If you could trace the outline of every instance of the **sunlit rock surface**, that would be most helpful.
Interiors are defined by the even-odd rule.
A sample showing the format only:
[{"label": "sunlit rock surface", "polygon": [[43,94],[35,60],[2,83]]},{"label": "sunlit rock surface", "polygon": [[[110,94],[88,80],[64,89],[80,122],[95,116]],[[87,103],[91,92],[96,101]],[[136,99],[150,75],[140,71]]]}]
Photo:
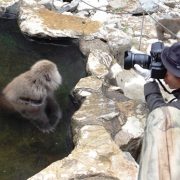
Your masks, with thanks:
[{"label": "sunlit rock surface", "polygon": [[118,119],[119,113],[120,113],[116,104],[113,100],[108,99],[104,97],[100,94],[93,94],[85,99],[85,100],[78,111],[73,115],[73,121],[72,119],[73,126],[73,130],[75,133],[76,134],[82,126],[89,125],[101,125],[105,127],[110,134],[114,134],[119,131],[121,127]]},{"label": "sunlit rock surface", "polygon": [[[85,97],[89,96],[93,93],[98,93],[98,92],[100,93],[101,92],[102,84],[103,82],[100,80],[92,76],[89,76],[81,79],[80,80],[76,85],[73,92],[72,93],[72,94],[76,100],[78,100],[79,102],[83,102],[82,101]],[[89,83],[90,82],[92,83]]]},{"label": "sunlit rock surface", "polygon": [[89,54],[86,68],[87,72],[91,75],[95,76],[99,78],[103,78],[108,74],[111,63],[112,65],[113,60],[112,56],[109,54],[108,53],[96,50],[95,50]]},{"label": "sunlit rock surface", "polygon": [[56,38],[68,37],[69,38],[75,38],[87,40],[99,39],[103,39],[109,47],[112,54],[119,62],[122,62],[124,53],[125,50],[130,49],[131,38],[118,27],[116,27],[117,23],[120,22],[120,17],[116,16],[118,18],[111,20],[112,18],[107,19],[107,21],[103,22],[101,20],[101,16],[96,18],[91,17],[87,18],[86,16],[79,16],[75,14],[69,13],[64,13],[62,14],[52,10],[49,10],[43,3],[39,4],[38,1],[32,0],[30,1],[26,0],[22,0],[18,21],[19,21],[19,26],[22,32],[23,33],[31,37],[37,37],[47,38],[51,37]]},{"label": "sunlit rock surface", "polygon": [[137,177],[137,172],[138,168],[137,164],[133,161],[128,159],[124,153],[119,149],[105,129],[101,126],[93,125],[87,125],[81,128],[77,134],[78,137],[76,142],[77,146],[69,156],[61,161],[55,162],[45,169],[28,180],[34,180],[45,179],[49,178],[52,180],[62,179],[62,180],[91,178],[92,177],[98,179],[112,179],[116,180],[121,179],[130,179],[135,180]]},{"label": "sunlit rock surface", "polygon": [[101,25],[102,24],[96,21],[92,21],[86,18],[77,17],[70,15],[66,15],[57,13],[49,10],[42,6],[36,6],[32,8],[30,7],[32,6],[25,6],[24,4],[24,6],[20,8],[19,25],[21,29],[22,32],[29,35],[30,36],[35,36],[47,38],[48,37],[65,37],[78,38],[82,36],[89,36],[94,33],[95,33],[100,29]]},{"label": "sunlit rock surface", "polygon": [[96,50],[98,50],[102,52],[107,52],[107,53],[109,52],[110,54],[110,49],[107,43],[106,43],[99,39],[87,40],[80,39],[79,46],[82,53],[86,56],[88,56],[90,52],[92,52]]}]

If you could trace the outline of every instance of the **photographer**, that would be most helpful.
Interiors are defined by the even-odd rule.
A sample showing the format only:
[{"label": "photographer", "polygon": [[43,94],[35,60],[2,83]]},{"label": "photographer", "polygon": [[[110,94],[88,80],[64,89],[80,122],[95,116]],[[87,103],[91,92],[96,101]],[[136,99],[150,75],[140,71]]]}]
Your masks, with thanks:
[{"label": "photographer", "polygon": [[[143,140],[140,159],[138,176],[138,180],[176,180],[180,179],[180,163],[180,123],[179,119],[180,115],[180,53],[180,42],[178,42],[169,47],[163,47],[161,53],[159,54],[159,58],[151,58],[151,65],[149,69],[144,69],[139,65],[134,63],[134,67],[137,72],[144,77],[147,82],[144,86],[144,91],[145,99],[148,105],[151,112],[147,118],[146,123]],[[171,92],[175,97],[175,99],[167,103],[166,104],[163,98],[158,84],[152,77],[152,76],[156,79],[160,78],[163,79],[170,89],[175,89]],[[163,63],[161,67],[157,62]],[[165,67],[165,71],[163,70],[163,66]],[[138,62],[135,58],[135,62]],[[153,66],[152,63],[156,63]],[[155,72],[153,75],[153,71]],[[141,61],[140,63],[142,65]]]},{"label": "photographer", "polygon": [[151,70],[143,69],[140,65],[136,64],[134,66],[135,70],[141,75],[144,77],[147,82],[144,86],[144,91],[145,99],[148,105],[150,111],[153,111],[155,108],[168,105],[168,106],[172,106],[177,108],[180,109],[180,42],[178,42],[169,47],[165,47],[162,51],[161,56],[161,60],[166,70],[167,70],[165,74],[164,79],[165,83],[169,86],[170,89],[175,89],[172,93],[176,98],[177,99],[171,102],[167,103],[165,103],[165,102],[160,91],[158,84],[154,79],[150,78],[151,76]]}]

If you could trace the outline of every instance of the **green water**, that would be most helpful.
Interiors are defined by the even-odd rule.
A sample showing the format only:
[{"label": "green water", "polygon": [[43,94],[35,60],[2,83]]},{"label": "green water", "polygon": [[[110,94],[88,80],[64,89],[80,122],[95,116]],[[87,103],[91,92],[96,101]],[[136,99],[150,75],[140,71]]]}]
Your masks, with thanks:
[{"label": "green water", "polygon": [[69,98],[69,93],[78,81],[81,78],[85,76],[85,67],[84,60],[79,50],[75,45],[65,46],[60,46],[49,44],[43,44],[28,40],[23,36],[19,30],[15,20],[8,20],[0,19],[0,90],[2,90],[5,85],[12,80],[12,78],[29,69],[30,66],[40,59],[48,59],[56,63],[63,79],[63,84],[56,93],[57,100],[63,112],[63,118],[56,129],[55,133],[43,134],[27,120],[22,118],[19,114],[6,111],[0,111],[0,180],[24,180],[38,172],[53,162],[61,159],[67,156],[72,151],[72,141],[69,136],[70,122],[71,117],[75,109]]}]

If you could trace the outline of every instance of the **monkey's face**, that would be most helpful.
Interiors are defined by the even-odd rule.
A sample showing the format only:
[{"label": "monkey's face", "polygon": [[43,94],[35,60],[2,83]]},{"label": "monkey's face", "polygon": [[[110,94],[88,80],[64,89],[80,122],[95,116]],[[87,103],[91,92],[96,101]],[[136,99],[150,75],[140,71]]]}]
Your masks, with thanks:
[{"label": "monkey's face", "polygon": [[62,84],[62,78],[57,69],[56,67],[51,73],[46,74],[45,73],[43,78],[42,81],[44,85],[48,90],[52,91],[56,90],[59,86],[60,85]]},{"label": "monkey's face", "polygon": [[42,60],[40,61],[39,61],[32,66],[30,71],[31,71],[33,78],[34,76],[39,84],[37,85],[39,86],[43,86],[48,90],[52,91],[56,90],[61,83],[62,83],[62,79],[60,73],[58,71],[56,64],[48,60]]}]

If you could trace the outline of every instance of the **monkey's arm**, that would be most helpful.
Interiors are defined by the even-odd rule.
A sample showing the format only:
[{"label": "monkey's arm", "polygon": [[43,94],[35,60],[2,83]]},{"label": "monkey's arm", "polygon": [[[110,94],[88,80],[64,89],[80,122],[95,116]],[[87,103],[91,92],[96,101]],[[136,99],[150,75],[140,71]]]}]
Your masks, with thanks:
[{"label": "monkey's arm", "polygon": [[2,93],[0,93],[0,110],[4,110],[15,111],[13,107]]},{"label": "monkey's arm", "polygon": [[53,127],[56,127],[62,117],[62,112],[60,107],[59,106],[59,105],[56,100],[53,94],[49,94],[47,97],[47,101],[45,111],[49,119],[50,123]]}]

